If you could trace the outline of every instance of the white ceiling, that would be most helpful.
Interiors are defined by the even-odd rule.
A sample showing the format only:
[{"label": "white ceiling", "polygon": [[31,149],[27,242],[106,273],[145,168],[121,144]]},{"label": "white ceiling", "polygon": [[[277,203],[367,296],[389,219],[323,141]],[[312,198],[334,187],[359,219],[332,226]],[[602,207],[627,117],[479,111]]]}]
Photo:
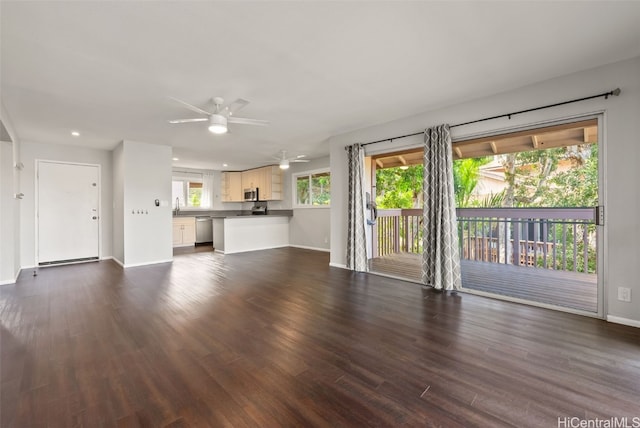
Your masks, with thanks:
[{"label": "white ceiling", "polygon": [[[112,150],[123,139],[173,146],[178,166],[220,169],[225,161],[231,170],[267,164],[280,149],[314,158],[328,154],[330,136],[503,91],[555,77],[640,55],[640,2],[373,2],[361,1],[339,2],[117,2],[113,1],[17,2],[1,1],[1,100],[21,141],[68,144]],[[231,134],[218,136],[208,133],[206,123],[170,125],[167,120],[194,116],[167,97],[175,97],[203,107],[212,96],[252,101],[238,116],[270,120],[270,127],[231,125]],[[71,137],[70,130],[79,130],[81,137]]]}]

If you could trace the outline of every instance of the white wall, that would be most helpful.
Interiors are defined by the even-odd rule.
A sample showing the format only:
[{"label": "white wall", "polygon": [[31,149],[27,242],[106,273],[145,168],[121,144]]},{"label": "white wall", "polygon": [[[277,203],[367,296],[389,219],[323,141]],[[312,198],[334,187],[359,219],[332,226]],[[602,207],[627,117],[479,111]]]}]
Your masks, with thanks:
[{"label": "white wall", "polygon": [[124,165],[123,144],[119,144],[112,152],[113,182],[113,199],[111,208],[113,212],[113,258],[124,266],[124,175]]},{"label": "white wall", "polygon": [[[125,267],[172,261],[172,213],[171,201],[172,147],[124,140],[118,148],[122,147],[122,157],[121,161],[123,172],[123,226],[124,260],[120,260]],[[166,206],[155,207],[155,199],[166,202]]]},{"label": "white wall", "polygon": [[101,240],[101,254],[103,258],[112,256],[112,213],[111,209],[113,196],[112,191],[112,160],[110,151],[63,145],[22,142],[20,151],[24,169],[21,173],[21,190],[25,195],[21,202],[20,231],[21,252],[20,259],[22,267],[31,267],[36,265],[36,238],[35,197],[35,174],[36,160],[51,160],[67,162],[94,164],[101,164],[101,208],[100,219],[102,235]]},{"label": "white wall", "polygon": [[20,239],[20,227],[21,200],[14,198],[14,194],[21,192],[21,171],[13,166],[20,162],[20,141],[16,133],[9,115],[3,104],[0,101],[0,119],[9,141],[0,142],[1,146],[0,151],[0,279],[0,284],[12,283],[16,280],[21,268],[20,253],[21,246]]},{"label": "white wall", "polygon": [[[493,96],[333,137],[330,141],[332,184],[331,230],[331,264],[344,266],[346,259],[347,212],[347,167],[345,145],[361,143],[420,131],[427,127],[444,123],[453,124],[605,92],[620,86],[622,92],[621,97],[601,98],[515,116],[510,120],[505,118],[452,129],[453,140],[554,120],[603,111],[605,116],[602,156],[605,177],[601,203],[606,206],[607,219],[604,229],[605,237],[604,252],[605,312],[611,319],[618,318],[620,322],[640,323],[640,242],[640,131],[640,57],[558,78]],[[380,152],[390,147],[397,149],[421,146],[421,136],[367,147],[369,152]],[[617,301],[617,287],[628,287],[632,289],[632,303]]]},{"label": "white wall", "polygon": [[[290,245],[308,248],[326,250],[330,250],[330,208],[322,208],[314,207],[312,208],[294,208],[292,217],[289,224],[290,230]],[[284,188],[287,189],[285,201],[292,207],[293,202],[293,195],[295,187],[292,176],[297,173],[316,170],[325,168],[329,168],[330,160],[328,156],[305,163],[292,163],[285,177]]]},{"label": "white wall", "polygon": [[14,245],[16,237],[13,235],[17,229],[17,217],[15,217],[15,206],[19,202],[13,198],[14,177],[13,158],[13,146],[11,142],[0,141],[0,284],[14,283],[18,270],[16,267],[16,259],[19,255],[15,252]]}]

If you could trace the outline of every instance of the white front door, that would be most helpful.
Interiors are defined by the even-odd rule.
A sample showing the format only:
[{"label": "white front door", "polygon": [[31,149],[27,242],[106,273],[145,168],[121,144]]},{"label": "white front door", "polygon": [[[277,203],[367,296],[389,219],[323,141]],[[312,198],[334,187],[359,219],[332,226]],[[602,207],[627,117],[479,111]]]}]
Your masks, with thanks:
[{"label": "white front door", "polygon": [[38,161],[37,170],[37,235],[38,261],[39,265],[98,259],[99,255],[99,197],[100,193],[99,180],[100,173],[98,165],[75,164],[45,161]]}]

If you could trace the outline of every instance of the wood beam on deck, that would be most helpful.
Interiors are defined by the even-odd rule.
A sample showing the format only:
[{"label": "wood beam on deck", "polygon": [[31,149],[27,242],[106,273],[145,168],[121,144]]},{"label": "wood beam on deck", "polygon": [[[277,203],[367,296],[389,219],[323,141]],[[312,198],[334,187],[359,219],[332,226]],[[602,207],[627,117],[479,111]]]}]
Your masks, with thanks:
[{"label": "wood beam on deck", "polygon": [[490,144],[492,151],[494,154],[498,154],[498,150],[497,145],[495,141],[491,141]]}]

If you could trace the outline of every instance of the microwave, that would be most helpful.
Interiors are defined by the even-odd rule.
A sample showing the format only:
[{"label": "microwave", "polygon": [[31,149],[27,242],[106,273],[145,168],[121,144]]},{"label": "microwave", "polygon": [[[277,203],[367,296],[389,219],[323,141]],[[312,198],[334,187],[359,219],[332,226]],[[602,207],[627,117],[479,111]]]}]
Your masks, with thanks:
[{"label": "microwave", "polygon": [[259,189],[256,188],[252,189],[244,189],[244,201],[258,201],[258,190]]}]

